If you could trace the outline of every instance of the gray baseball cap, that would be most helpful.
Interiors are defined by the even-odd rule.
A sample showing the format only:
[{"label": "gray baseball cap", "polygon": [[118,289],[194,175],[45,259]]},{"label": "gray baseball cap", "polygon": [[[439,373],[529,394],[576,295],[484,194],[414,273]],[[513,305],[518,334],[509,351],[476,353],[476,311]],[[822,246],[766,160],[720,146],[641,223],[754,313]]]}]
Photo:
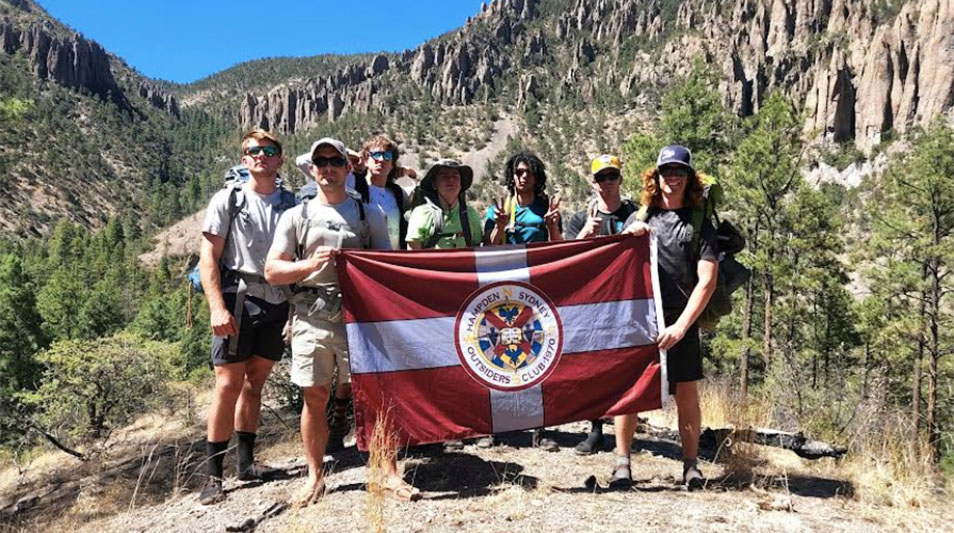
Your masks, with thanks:
[{"label": "gray baseball cap", "polygon": [[347,148],[342,141],[330,137],[326,137],[315,141],[312,145],[309,154],[312,159],[316,150],[320,147],[325,145],[330,146],[336,150],[341,156],[347,158],[348,154]]}]

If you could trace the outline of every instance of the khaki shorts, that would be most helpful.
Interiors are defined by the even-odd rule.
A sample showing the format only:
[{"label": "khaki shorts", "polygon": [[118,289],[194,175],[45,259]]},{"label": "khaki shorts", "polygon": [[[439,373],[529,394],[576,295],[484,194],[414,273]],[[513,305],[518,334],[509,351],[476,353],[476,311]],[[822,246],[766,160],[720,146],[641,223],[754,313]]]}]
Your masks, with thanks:
[{"label": "khaki shorts", "polygon": [[346,330],[344,323],[340,321],[332,322],[304,317],[300,314],[294,318],[292,329],[292,358],[291,381],[298,386],[307,387],[327,385],[332,381],[334,370],[338,368],[338,384],[347,384],[351,382]]}]

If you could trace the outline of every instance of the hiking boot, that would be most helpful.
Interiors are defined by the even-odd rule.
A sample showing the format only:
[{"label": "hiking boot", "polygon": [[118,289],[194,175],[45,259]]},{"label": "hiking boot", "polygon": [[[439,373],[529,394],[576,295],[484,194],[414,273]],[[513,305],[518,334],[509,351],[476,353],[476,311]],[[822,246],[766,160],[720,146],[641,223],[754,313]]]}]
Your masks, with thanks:
[{"label": "hiking boot", "polygon": [[199,501],[202,505],[210,505],[218,503],[225,499],[225,495],[222,484],[222,480],[218,478],[210,477],[207,482],[200,492]]},{"label": "hiking boot", "polygon": [[614,469],[609,481],[609,487],[615,489],[629,489],[633,485],[631,472],[629,464],[617,464]]},{"label": "hiking boot", "polygon": [[462,440],[456,439],[458,440],[448,440],[443,443],[443,447],[445,452],[455,452],[463,450],[464,444]]},{"label": "hiking boot", "polygon": [[240,467],[238,469],[238,479],[243,482],[258,481],[267,481],[272,480],[279,470],[274,468],[269,467],[256,462],[244,468]]},{"label": "hiking boot", "polygon": [[344,449],[344,439],[350,430],[348,416],[350,403],[348,399],[335,399],[333,407],[331,420],[329,424],[329,439],[326,448],[326,453],[334,453]]},{"label": "hiking boot", "polygon": [[344,441],[345,434],[341,433],[329,433],[329,439],[327,443],[325,453],[330,454],[338,452],[345,448]]},{"label": "hiking boot", "polygon": [[489,435],[476,440],[476,448],[488,449],[493,447],[495,443],[493,435]]},{"label": "hiking boot", "polygon": [[705,484],[705,479],[696,464],[689,464],[684,467],[683,482],[686,487],[689,491],[692,491],[704,488]]},{"label": "hiking boot", "polygon": [[603,437],[602,432],[598,432],[590,431],[584,441],[577,444],[575,448],[575,453],[579,455],[590,455],[602,451],[603,447],[602,443]]},{"label": "hiking boot", "polygon": [[549,452],[555,452],[559,451],[559,446],[557,442],[550,438],[542,436],[542,430],[537,429],[532,432],[532,447],[539,448],[542,450]]}]

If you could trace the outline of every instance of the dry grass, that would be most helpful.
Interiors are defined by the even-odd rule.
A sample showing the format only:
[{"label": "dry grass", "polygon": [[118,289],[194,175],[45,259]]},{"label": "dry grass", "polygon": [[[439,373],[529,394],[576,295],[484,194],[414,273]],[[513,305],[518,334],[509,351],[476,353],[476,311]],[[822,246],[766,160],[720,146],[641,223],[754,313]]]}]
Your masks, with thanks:
[{"label": "dry grass", "polygon": [[367,506],[365,515],[368,531],[375,533],[383,533],[386,529],[386,500],[385,487],[388,477],[391,472],[391,466],[396,461],[397,445],[397,439],[389,427],[389,412],[385,410],[378,413],[369,443]]},{"label": "dry grass", "polygon": [[941,486],[938,474],[930,460],[929,449],[925,442],[911,443],[909,426],[903,416],[899,415],[898,421],[885,424],[880,432],[871,431],[856,435],[844,460],[828,465],[834,474],[846,477],[856,486],[859,500],[866,504],[904,508],[928,508],[944,492],[951,493],[952,486]]}]

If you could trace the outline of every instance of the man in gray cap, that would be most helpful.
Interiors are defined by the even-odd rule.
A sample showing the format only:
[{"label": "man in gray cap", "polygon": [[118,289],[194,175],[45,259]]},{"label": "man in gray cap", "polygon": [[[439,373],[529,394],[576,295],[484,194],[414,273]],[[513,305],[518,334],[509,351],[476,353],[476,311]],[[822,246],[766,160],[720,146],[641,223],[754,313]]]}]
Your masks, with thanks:
[{"label": "man in gray cap", "polygon": [[478,246],[481,241],[481,228],[479,214],[472,208],[466,205],[465,191],[473,184],[473,172],[471,168],[451,159],[443,159],[436,162],[429,170],[420,184],[426,199],[425,203],[415,208],[411,213],[408,225],[406,240],[409,249],[423,249],[432,248],[445,249]]},{"label": "man in gray cap", "polygon": [[[384,214],[380,208],[348,193],[345,183],[350,168],[344,144],[336,139],[324,138],[313,143],[311,151],[312,171],[317,187],[316,195],[283,214],[279,222],[265,266],[265,278],[273,285],[296,283],[296,292],[291,302],[295,312],[292,328],[292,382],[302,387],[304,406],[301,418],[301,431],[309,471],[307,484],[300,498],[301,503],[309,503],[324,494],[323,461],[329,431],[325,413],[334,372],[337,367],[339,385],[350,383],[347,338],[342,318],[341,295],[333,260],[333,250],[343,248],[392,249]],[[403,481],[394,462],[391,466],[384,489],[403,499],[413,499],[420,493]]]}]

